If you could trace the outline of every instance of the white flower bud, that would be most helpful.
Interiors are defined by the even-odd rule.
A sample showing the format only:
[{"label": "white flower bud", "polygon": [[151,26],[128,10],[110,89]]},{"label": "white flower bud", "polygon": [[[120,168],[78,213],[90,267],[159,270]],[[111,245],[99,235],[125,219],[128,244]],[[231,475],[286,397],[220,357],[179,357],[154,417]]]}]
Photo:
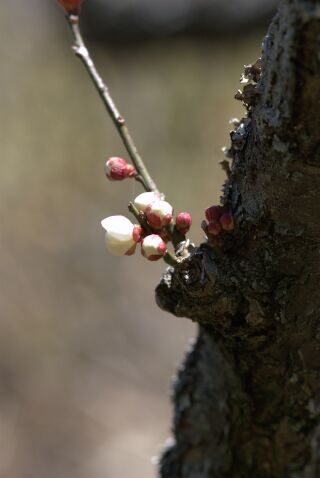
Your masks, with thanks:
[{"label": "white flower bud", "polygon": [[136,232],[137,228],[130,220],[123,216],[118,215],[116,216],[111,216],[104,219],[101,222],[102,227],[105,229],[105,240],[107,248],[112,254],[119,255],[130,255],[134,253],[136,245],[138,241],[137,233]]},{"label": "white flower bud", "polygon": [[167,246],[165,242],[161,238],[161,237],[155,234],[150,235],[145,237],[142,242],[141,247],[141,252],[144,257],[151,261],[155,261],[161,259],[167,251]]},{"label": "white flower bud", "polygon": [[145,212],[147,207],[151,204],[160,199],[160,197],[157,193],[153,192],[144,192],[146,193],[142,193],[135,198],[134,203],[134,204],[139,211]]},{"label": "white flower bud", "polygon": [[171,205],[167,202],[163,200],[158,200],[150,204],[146,209],[146,214],[147,220],[151,227],[155,229],[160,229],[170,223],[172,219],[173,213],[173,209]]}]

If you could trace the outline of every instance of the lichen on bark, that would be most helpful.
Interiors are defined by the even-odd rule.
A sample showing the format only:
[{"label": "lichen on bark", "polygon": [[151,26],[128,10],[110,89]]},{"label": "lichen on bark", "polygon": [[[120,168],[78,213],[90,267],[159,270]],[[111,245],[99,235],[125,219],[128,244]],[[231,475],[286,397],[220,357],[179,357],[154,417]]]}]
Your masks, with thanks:
[{"label": "lichen on bark", "polygon": [[227,153],[232,157],[231,174],[225,184],[222,202],[230,208],[235,217],[236,229],[218,251],[204,243],[194,250],[190,257],[174,268],[168,269],[156,291],[157,304],[163,309],[177,316],[189,318],[199,323],[199,335],[180,370],[174,384],[174,405],[173,440],[163,453],[160,463],[161,478],[316,478],[320,476],[320,292],[320,5],[318,1],[304,0],[282,0],[263,43],[261,63],[254,64],[254,71],[245,71],[250,80],[238,96],[245,104],[248,113],[231,134],[231,145]]}]

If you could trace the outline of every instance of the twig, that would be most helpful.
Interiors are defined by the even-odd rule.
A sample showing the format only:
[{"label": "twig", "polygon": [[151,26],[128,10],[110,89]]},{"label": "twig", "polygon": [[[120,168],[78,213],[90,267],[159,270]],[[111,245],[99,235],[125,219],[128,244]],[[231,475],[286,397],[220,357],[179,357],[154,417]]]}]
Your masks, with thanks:
[{"label": "twig", "polygon": [[133,214],[139,223],[145,231],[148,234],[152,234],[152,230],[148,224],[143,212],[142,215],[132,202],[129,202],[128,207],[129,211]]},{"label": "twig", "polygon": [[67,15],[66,18],[74,38],[75,43],[73,49],[76,55],[81,59],[89,74],[106,108],[118,131],[134,165],[138,173],[135,179],[142,183],[146,191],[153,191],[159,193],[159,191],[155,183],[151,177],[141,157],[138,152],[134,142],[130,134],[127,126],[125,120],[119,112],[112,98],[106,85],[99,74],[86,46],[80,31],[79,22],[79,17],[76,15]]},{"label": "twig", "polygon": [[173,254],[169,251],[167,251],[163,258],[165,262],[169,265],[173,267],[175,267],[179,262],[174,254]]}]

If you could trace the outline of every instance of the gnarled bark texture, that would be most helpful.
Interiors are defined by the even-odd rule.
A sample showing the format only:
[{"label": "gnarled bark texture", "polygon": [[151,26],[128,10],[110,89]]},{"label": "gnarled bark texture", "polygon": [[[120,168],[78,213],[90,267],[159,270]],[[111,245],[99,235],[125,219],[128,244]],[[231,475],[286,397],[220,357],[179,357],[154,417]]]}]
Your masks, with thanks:
[{"label": "gnarled bark texture", "polygon": [[174,439],[161,456],[160,473],[162,478],[320,478],[320,145],[320,2],[308,0],[283,0],[263,43],[262,62],[247,72],[252,80],[239,95],[247,106],[247,116],[231,135],[232,172],[224,188],[223,203],[229,206],[235,216],[236,230],[217,248],[204,243],[176,268],[167,271],[156,291],[157,303],[165,310],[179,317],[187,317],[199,323],[199,337],[187,356],[174,384]]}]

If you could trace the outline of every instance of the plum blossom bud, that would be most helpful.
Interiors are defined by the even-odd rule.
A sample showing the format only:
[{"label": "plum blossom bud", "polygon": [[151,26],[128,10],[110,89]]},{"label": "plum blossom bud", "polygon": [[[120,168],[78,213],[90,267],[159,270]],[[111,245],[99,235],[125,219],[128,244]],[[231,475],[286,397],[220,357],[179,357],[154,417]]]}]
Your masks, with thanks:
[{"label": "plum blossom bud", "polygon": [[105,163],[105,172],[108,179],[113,180],[122,180],[128,177],[132,177],[136,175],[136,171],[134,167],[126,162],[125,160],[119,157],[112,157]]},{"label": "plum blossom bud", "polygon": [[136,243],[141,242],[141,241],[143,237],[143,230],[141,226],[139,225],[134,225],[133,231],[132,234],[133,239]]},{"label": "plum blossom bud", "polygon": [[137,172],[134,166],[130,164],[127,164],[126,169],[126,173],[127,177],[131,178],[136,176],[137,174]]},{"label": "plum blossom bud", "polygon": [[166,243],[162,240],[160,236],[156,234],[152,234],[145,237],[142,242],[141,248],[141,252],[144,257],[151,261],[156,261],[162,258],[167,251],[167,247]]},{"label": "plum blossom bud", "polygon": [[186,234],[189,230],[191,226],[192,222],[192,218],[190,214],[187,212],[182,212],[178,214],[176,218],[176,229],[183,234]]},{"label": "plum blossom bud", "polygon": [[205,210],[205,214],[206,218],[209,222],[214,221],[219,221],[220,218],[223,212],[222,209],[222,207],[217,205],[215,205],[210,207]]},{"label": "plum blossom bud", "polygon": [[210,221],[207,227],[207,233],[214,236],[218,236],[220,234],[221,230],[221,225],[216,221]]},{"label": "plum blossom bud", "polygon": [[160,197],[157,193],[153,192],[144,192],[146,193],[142,193],[135,198],[134,203],[134,204],[139,211],[144,212],[145,212],[147,207],[156,201],[157,201],[161,198]]},{"label": "plum blossom bud", "polygon": [[130,255],[134,253],[137,242],[141,241],[142,228],[138,225],[132,224],[130,220],[123,216],[118,215],[116,216],[111,216],[106,218],[101,221],[101,225],[105,230],[105,240],[107,248],[112,254],[119,255]]},{"label": "plum blossom bud", "polygon": [[226,213],[221,216],[219,221],[224,231],[231,232],[234,228],[234,222],[233,217],[231,213]]},{"label": "plum blossom bud", "polygon": [[173,209],[171,205],[167,202],[163,200],[158,200],[147,206],[145,213],[146,213],[147,220],[150,226],[155,229],[160,229],[170,223],[172,219],[173,215]]},{"label": "plum blossom bud", "polygon": [[62,6],[68,14],[77,15],[81,14],[80,13],[80,8],[83,0],[58,0],[58,1]]}]

